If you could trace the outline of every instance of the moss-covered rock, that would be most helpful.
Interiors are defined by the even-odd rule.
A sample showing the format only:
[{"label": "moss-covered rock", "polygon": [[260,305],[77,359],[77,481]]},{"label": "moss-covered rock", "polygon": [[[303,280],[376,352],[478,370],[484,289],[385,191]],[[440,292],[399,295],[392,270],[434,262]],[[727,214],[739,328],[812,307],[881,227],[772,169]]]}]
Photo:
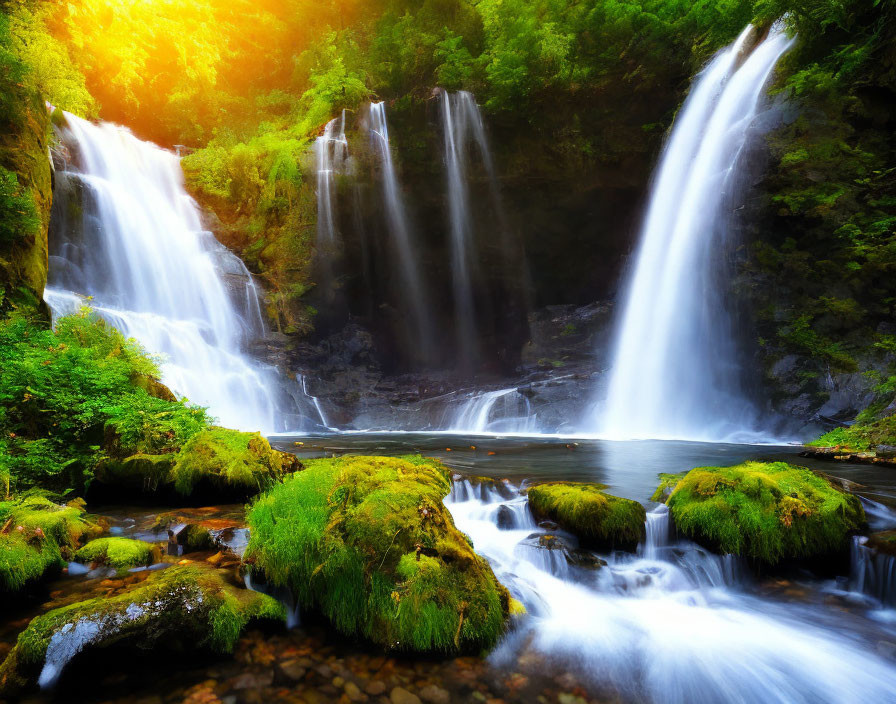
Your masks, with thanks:
[{"label": "moss-covered rock", "polygon": [[866,545],[880,553],[892,556],[896,556],[896,530],[890,530],[871,534],[868,538]]},{"label": "moss-covered rock", "polygon": [[533,486],[526,490],[530,507],[536,518],[551,520],[578,537],[584,545],[598,549],[620,549],[633,550],[644,537],[646,512],[640,503],[606,494],[603,485],[587,483],[553,482]]},{"label": "moss-covered rock", "polygon": [[865,513],[858,498],[841,490],[808,469],[783,463],[746,462],[732,467],[702,467],[691,470],[676,482],[666,501],[679,532],[722,552],[743,556],[762,563],[774,564],[786,559],[803,559],[836,553],[847,549],[849,534],[860,529],[865,523]]},{"label": "moss-covered rock", "polygon": [[63,567],[67,559],[82,542],[102,532],[102,527],[93,522],[84,512],[82,504],[60,505],[40,496],[32,496],[22,499],[0,503],[0,592],[17,591],[27,584]]},{"label": "moss-covered rock", "polygon": [[154,455],[139,453],[121,459],[111,458],[106,458],[100,461],[96,467],[94,479],[99,484],[112,486],[142,493],[152,493],[171,485],[171,472],[177,455],[171,454]]},{"label": "moss-covered rock", "polygon": [[74,556],[75,561],[85,563],[103,564],[118,569],[124,569],[141,566],[147,566],[160,560],[161,555],[158,547],[143,541],[119,537],[106,537],[93,540],[77,551]]},{"label": "moss-covered rock", "polygon": [[273,449],[268,441],[258,433],[249,433],[217,427],[200,431],[188,439],[177,453],[152,454],[140,453],[121,458],[112,456],[103,459],[96,468],[94,492],[107,494],[119,489],[146,495],[156,494],[186,496],[201,488],[202,497],[246,498],[254,495],[276,483],[286,474],[302,469],[296,456]]},{"label": "moss-covered rock", "polygon": [[388,649],[453,653],[491,648],[503,632],[512,601],[506,589],[497,581],[487,562],[475,553],[468,539],[458,530],[442,501],[451,489],[450,474],[438,461],[413,456],[404,458],[348,457],[307,461],[306,468],[259,498],[249,511],[250,541],[245,559],[273,585],[291,590],[302,607],[322,613],[340,632],[368,639]]},{"label": "moss-covered rock", "polygon": [[52,610],[33,619],[0,668],[0,698],[13,696],[37,684],[43,687],[52,686],[72,658],[87,649],[103,649],[113,647],[138,647],[144,650],[157,647],[169,649],[210,649],[217,652],[230,652],[242,630],[251,619],[284,620],[284,608],[271,597],[245,589],[229,581],[227,573],[199,563],[183,566],[174,566],[152,574],[144,581],[113,597],[99,597]]},{"label": "moss-covered rock", "polygon": [[176,491],[184,495],[190,494],[198,484],[204,483],[224,493],[254,495],[279,481],[286,472],[296,469],[290,458],[294,460],[294,456],[274,450],[268,441],[258,433],[247,433],[221,428],[213,428],[194,435],[179,452],[171,475]]},{"label": "moss-covered rock", "polygon": [[807,444],[807,448],[803,455],[819,458],[848,461],[871,462],[885,464],[896,464],[896,415],[891,415],[869,423],[857,423],[851,426],[836,428]]}]

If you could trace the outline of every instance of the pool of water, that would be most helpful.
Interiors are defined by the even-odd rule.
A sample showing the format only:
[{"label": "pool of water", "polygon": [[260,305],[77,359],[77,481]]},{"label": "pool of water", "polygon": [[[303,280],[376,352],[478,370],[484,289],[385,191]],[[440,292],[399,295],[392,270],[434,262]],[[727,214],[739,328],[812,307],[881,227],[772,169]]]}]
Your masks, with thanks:
[{"label": "pool of water", "polygon": [[558,480],[595,482],[607,485],[611,493],[647,504],[657,485],[659,473],[675,473],[701,466],[727,466],[748,460],[785,461],[809,467],[855,484],[856,493],[885,504],[896,504],[896,471],[879,465],[836,463],[800,457],[801,446],[792,445],[777,446],[666,441],[614,441],[544,436],[471,436],[437,433],[341,433],[325,435],[299,436],[280,435],[271,438],[271,442],[280,449],[308,458],[347,454],[401,455],[415,453],[436,457],[460,473],[510,479],[517,482],[528,480]]}]

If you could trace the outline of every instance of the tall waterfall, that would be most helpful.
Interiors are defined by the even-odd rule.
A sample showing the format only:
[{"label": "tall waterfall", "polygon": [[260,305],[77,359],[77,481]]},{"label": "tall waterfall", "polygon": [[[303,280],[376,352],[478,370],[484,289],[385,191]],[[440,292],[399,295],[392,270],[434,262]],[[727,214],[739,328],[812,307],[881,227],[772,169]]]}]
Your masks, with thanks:
[{"label": "tall waterfall", "polygon": [[63,148],[72,158],[57,175],[51,236],[49,284],[44,297],[56,316],[72,313],[85,303],[127,336],[136,338],[148,351],[161,356],[162,380],[176,393],[208,408],[221,424],[236,428],[269,432],[320,425],[322,420],[299,383],[286,380],[272,367],[257,362],[244,353],[249,341],[265,335],[259,292],[245,265],[202,228],[198,207],[185,191],[178,157],[132,135],[129,131],[108,123],[95,125],[66,113],[66,125],[60,132]]},{"label": "tall waterfall", "polygon": [[422,280],[418,252],[411,235],[411,229],[404,200],[401,194],[391,152],[385,102],[370,103],[366,126],[371,138],[371,145],[380,162],[382,170],[381,176],[387,224],[399,264],[400,283],[417,338],[422,359],[431,359],[432,325],[428,296]]},{"label": "tall waterfall", "polygon": [[711,441],[755,437],[753,408],[742,392],[736,347],[724,301],[724,245],[734,210],[741,206],[743,155],[756,131],[754,121],[761,107],[764,87],[778,60],[793,43],[778,25],[748,54],[757,31],[750,25],[731,46],[720,52],[698,77],[675,122],[654,181],[636,263],[622,307],[606,403],[598,412],[597,424],[603,436],[614,438],[673,438]]},{"label": "tall waterfall", "polygon": [[330,252],[335,248],[338,238],[335,215],[335,174],[344,168],[348,157],[348,145],[345,132],[345,110],[343,110],[341,116],[332,120],[325,126],[324,133],[315,140],[313,147],[317,180],[317,245],[319,251]]}]

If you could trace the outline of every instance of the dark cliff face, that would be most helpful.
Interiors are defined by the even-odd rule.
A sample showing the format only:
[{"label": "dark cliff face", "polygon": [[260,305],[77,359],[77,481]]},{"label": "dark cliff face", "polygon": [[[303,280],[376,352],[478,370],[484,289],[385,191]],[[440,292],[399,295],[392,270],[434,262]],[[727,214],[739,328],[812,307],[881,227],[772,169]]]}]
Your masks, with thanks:
[{"label": "dark cliff face", "polygon": [[[484,115],[497,181],[493,185],[475,149],[469,152],[467,180],[475,266],[472,297],[476,308],[475,328],[481,355],[472,371],[510,374],[519,364],[523,348],[530,339],[529,313],[546,305],[581,304],[615,298],[626,257],[634,245],[650,175],[663,138],[661,128],[642,129],[669,119],[678,94],[671,90],[659,100],[641,102],[622,120],[623,111],[571,109],[519,114]],[[361,127],[365,113],[347,115],[347,133],[355,174],[338,179],[336,205],[337,225],[343,244],[337,257],[317,260],[313,276],[318,288],[305,298],[317,310],[315,340],[332,334],[352,319],[372,331],[379,359],[387,370],[397,373],[417,368],[453,368],[459,352],[452,280],[452,251],[440,100],[438,93],[428,100],[399,100],[387,105],[392,151],[417,250],[418,264],[431,304],[435,354],[422,360],[416,355],[406,321],[405,294],[398,280],[398,257],[386,226],[379,165],[370,151],[368,133]]]}]

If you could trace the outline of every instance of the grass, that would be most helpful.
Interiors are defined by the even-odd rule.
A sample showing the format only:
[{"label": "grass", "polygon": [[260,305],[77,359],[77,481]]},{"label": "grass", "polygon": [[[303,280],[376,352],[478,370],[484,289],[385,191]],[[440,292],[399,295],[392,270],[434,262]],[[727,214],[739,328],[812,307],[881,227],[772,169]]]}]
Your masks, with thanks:
[{"label": "grass", "polygon": [[248,512],[251,538],[245,558],[273,584],[291,589],[303,607],[320,612],[342,633],[368,639],[388,649],[446,653],[475,652],[492,647],[503,632],[510,605],[509,593],[498,583],[487,563],[474,552],[468,538],[458,531],[442,501],[450,490],[450,474],[438,461],[415,457],[348,457],[308,461],[304,469],[259,498]]},{"label": "grass", "polygon": [[577,536],[586,545],[601,549],[634,549],[644,537],[646,513],[642,505],[634,501],[613,496],[603,492],[604,486],[598,484],[563,482],[555,482],[536,485],[528,489],[527,494],[530,508],[537,517],[550,519]]},{"label": "grass", "polygon": [[679,479],[666,501],[678,530],[685,535],[710,545],[722,552],[743,556],[767,564],[775,564],[785,559],[800,559],[835,553],[845,549],[848,535],[865,525],[864,511],[858,498],[842,491],[808,469],[781,462],[748,462],[731,467],[697,467]]},{"label": "grass", "polygon": [[896,446],[896,415],[891,415],[870,423],[837,428],[807,444],[811,447],[836,447],[848,452],[862,452],[872,450],[881,445]]}]

